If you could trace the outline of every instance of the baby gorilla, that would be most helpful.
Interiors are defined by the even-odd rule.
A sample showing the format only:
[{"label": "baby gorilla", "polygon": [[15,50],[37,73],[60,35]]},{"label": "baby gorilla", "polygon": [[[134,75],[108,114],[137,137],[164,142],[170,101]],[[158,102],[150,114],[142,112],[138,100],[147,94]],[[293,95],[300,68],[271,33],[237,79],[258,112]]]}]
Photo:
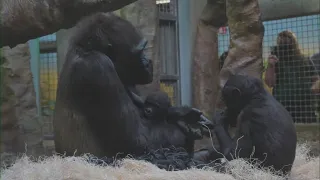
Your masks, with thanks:
[{"label": "baby gorilla", "polygon": [[[152,93],[147,96],[143,106],[144,111],[142,112],[146,119],[151,121],[151,123],[161,123],[164,121],[177,124],[183,132],[187,133],[191,133],[191,135],[197,138],[202,139],[204,134],[205,135],[209,136],[209,132],[208,128],[213,128],[212,122],[205,117],[200,110],[186,106],[182,106],[178,107],[176,106],[172,106],[169,96],[165,92],[157,91]],[[193,122],[196,122],[195,119],[199,119],[200,117],[200,121],[196,121],[203,127],[197,131],[192,126]]]},{"label": "baby gorilla", "polygon": [[171,102],[169,97],[166,93],[161,91],[157,91],[150,94],[146,97],[144,104],[144,109],[143,113],[145,117],[153,122],[162,122],[167,119],[169,108],[171,108],[172,107]]},{"label": "baby gorilla", "polygon": [[[157,91],[149,94],[144,102],[135,92],[135,87],[131,87],[126,89],[127,90],[135,105],[139,108],[142,115],[149,123],[156,124],[165,123],[172,124],[176,124],[179,129],[194,140],[202,139],[203,135],[210,136],[210,131],[213,127],[212,122],[204,116],[200,110],[186,106],[172,106],[170,99],[166,93],[161,91]],[[191,151],[194,148],[189,147]],[[189,152],[188,147],[187,150]]]}]

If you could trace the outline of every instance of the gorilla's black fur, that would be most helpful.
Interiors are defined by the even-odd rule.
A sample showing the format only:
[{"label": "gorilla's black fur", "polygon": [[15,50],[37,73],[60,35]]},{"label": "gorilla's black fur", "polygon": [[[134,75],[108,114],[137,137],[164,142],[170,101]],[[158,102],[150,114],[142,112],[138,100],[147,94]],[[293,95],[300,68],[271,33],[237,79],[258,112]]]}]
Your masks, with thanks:
[{"label": "gorilla's black fur", "polygon": [[152,82],[152,62],[144,56],[144,49],[147,42],[131,23],[112,14],[97,13],[79,22],[70,43],[65,62],[59,79],[54,122],[55,144],[57,153],[66,153],[66,155],[89,153],[99,157],[110,157],[114,156],[118,153],[137,155],[142,154],[147,150],[154,150],[172,146],[184,148],[193,151],[194,141],[193,137],[187,137],[176,124],[172,124],[165,122],[154,124],[144,118],[141,114],[141,108],[134,103],[134,93],[129,89],[137,84],[146,84]]},{"label": "gorilla's black fur", "polygon": [[[158,149],[159,150],[150,151],[140,156],[128,156],[137,160],[141,160],[149,162],[157,166],[161,169],[167,170],[170,171],[185,170],[191,168],[202,168],[212,164],[207,164],[206,162],[199,160],[193,159],[187,151],[183,148],[176,148],[172,146],[171,147]],[[98,158],[94,156],[91,155],[87,158],[88,162],[104,166],[104,165],[109,166],[116,166],[124,159],[122,158],[116,158],[118,157],[110,158],[106,157]],[[219,164],[213,164],[217,167],[219,167]]]},{"label": "gorilla's black fur", "polygon": [[[222,96],[227,108],[225,112],[217,114],[213,122],[215,126],[214,130],[220,145],[220,154],[214,150],[210,150],[206,159],[211,161],[224,156],[229,160],[236,158],[247,158],[251,157],[260,160],[262,166],[267,167],[272,166],[275,170],[279,171],[283,174],[290,173],[295,157],[297,138],[294,123],[290,114],[272,95],[265,90],[260,79],[244,75],[232,75],[226,83],[222,91]],[[228,126],[237,126],[237,132],[234,138],[231,138],[228,132]]]},{"label": "gorilla's black fur", "polygon": [[171,106],[172,106],[171,103],[169,96],[164,92],[160,91],[156,91],[149,94],[146,98],[144,104],[144,114],[147,119],[151,120],[156,123],[158,122],[162,122],[167,119],[168,111]]}]

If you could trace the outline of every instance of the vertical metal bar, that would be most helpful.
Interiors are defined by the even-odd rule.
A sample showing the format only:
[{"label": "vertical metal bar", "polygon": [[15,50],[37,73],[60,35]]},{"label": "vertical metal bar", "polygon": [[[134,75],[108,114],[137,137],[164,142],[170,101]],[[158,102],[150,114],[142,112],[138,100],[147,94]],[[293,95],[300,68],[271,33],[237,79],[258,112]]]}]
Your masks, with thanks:
[{"label": "vertical metal bar", "polygon": [[192,90],[191,81],[192,77],[191,76],[191,63],[192,47],[191,36],[191,30],[189,26],[190,24],[189,19],[190,21],[190,0],[179,0],[181,1],[177,1],[178,7],[178,20],[179,26],[178,30],[179,42],[179,54],[180,64],[179,62],[180,68],[180,90],[181,104],[184,105],[192,105],[192,95],[191,88]]},{"label": "vertical metal bar", "polygon": [[40,55],[39,38],[31,40],[28,42],[29,44],[31,59],[31,71],[33,75],[33,79],[34,87],[36,95],[36,98],[37,112],[40,122],[41,120],[42,115],[41,110],[41,101],[40,76]]},{"label": "vertical metal bar", "polygon": [[175,12],[176,18],[175,22],[176,36],[175,42],[176,48],[176,71],[179,78],[178,77],[177,84],[177,94],[176,92],[177,104],[180,105],[181,105],[181,90],[182,92],[181,85],[181,70],[180,66],[181,62],[180,57],[180,46],[179,39],[180,41],[179,33],[180,35],[179,29],[180,31],[179,20],[179,2],[178,0],[174,0],[175,2]]}]

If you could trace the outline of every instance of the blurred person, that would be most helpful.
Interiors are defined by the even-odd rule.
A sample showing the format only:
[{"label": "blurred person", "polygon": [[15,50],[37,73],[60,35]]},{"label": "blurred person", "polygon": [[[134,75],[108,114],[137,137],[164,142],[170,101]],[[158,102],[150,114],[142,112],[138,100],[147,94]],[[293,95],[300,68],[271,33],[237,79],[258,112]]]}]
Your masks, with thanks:
[{"label": "blurred person", "polygon": [[298,43],[296,36],[293,32],[287,30],[279,33],[277,39],[277,45],[271,48],[271,53],[268,58],[268,67],[266,71],[265,83],[269,86],[273,88],[273,94],[278,101],[284,105],[291,114],[295,122],[313,122],[317,121],[314,108],[316,97],[311,91],[312,81],[312,77],[316,76],[316,70],[314,65],[310,59],[303,55]]},{"label": "blurred person", "polygon": [[[314,65],[317,71],[316,77],[315,75],[313,78],[313,84],[311,88],[313,92],[313,93],[320,94],[320,76],[319,78],[320,70],[320,52],[319,52],[315,54],[310,58]],[[318,99],[317,103],[320,104],[319,99]]]}]

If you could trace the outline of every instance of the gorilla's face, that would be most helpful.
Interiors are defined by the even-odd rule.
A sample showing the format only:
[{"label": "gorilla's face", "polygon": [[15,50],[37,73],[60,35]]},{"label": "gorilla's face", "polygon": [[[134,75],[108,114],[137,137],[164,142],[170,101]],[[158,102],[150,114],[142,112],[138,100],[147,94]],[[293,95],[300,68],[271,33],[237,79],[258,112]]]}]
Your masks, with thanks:
[{"label": "gorilla's face", "polygon": [[114,57],[110,58],[114,61],[115,67],[119,76],[123,83],[128,85],[139,84],[147,84],[152,82],[153,78],[153,64],[151,60],[146,57],[145,52],[145,48],[147,44],[147,42],[145,39],[141,39],[139,43],[136,45],[130,48],[117,48],[113,50]]},{"label": "gorilla's face", "polygon": [[76,26],[78,32],[73,37],[71,42],[77,47],[81,49],[84,53],[94,51],[99,52],[109,57],[113,63],[119,77],[124,85],[147,84],[152,82],[153,78],[153,66],[151,60],[145,56],[145,49],[148,41],[142,37],[144,36],[128,21],[109,13],[100,13],[93,17],[88,17]]},{"label": "gorilla's face", "polygon": [[236,110],[241,109],[241,92],[237,87],[231,86],[226,85],[222,90],[222,97],[225,104],[228,108],[229,109],[231,109]]},{"label": "gorilla's face", "polygon": [[162,121],[166,119],[167,114],[169,107],[170,106],[164,107],[160,104],[155,102],[150,102],[146,101],[144,105],[144,114],[147,118],[147,119],[155,121]]},{"label": "gorilla's face", "polygon": [[98,51],[106,55],[111,59],[122,82],[126,85],[143,84],[147,84],[152,82],[153,78],[153,66],[151,60],[145,56],[145,50],[148,41],[144,39],[140,31],[139,31],[129,22],[123,19],[113,15],[109,14],[99,16],[93,21],[89,21],[92,27],[88,28],[87,31],[82,34],[82,38],[81,42],[83,47],[87,50],[93,50]]},{"label": "gorilla's face", "polygon": [[133,81],[137,84],[147,84],[152,82],[153,78],[153,64],[151,60],[146,57],[145,53],[145,49],[147,44],[147,40],[145,39],[141,39],[139,44],[131,50],[132,56],[132,62],[133,72],[132,72],[136,77]]},{"label": "gorilla's face", "polygon": [[239,111],[243,109],[252,99],[256,99],[260,97],[262,93],[265,93],[265,89],[263,87],[262,81],[258,78],[252,76],[237,74],[235,75],[231,75],[224,86],[222,90],[222,97],[228,109],[232,109],[236,111]]}]

